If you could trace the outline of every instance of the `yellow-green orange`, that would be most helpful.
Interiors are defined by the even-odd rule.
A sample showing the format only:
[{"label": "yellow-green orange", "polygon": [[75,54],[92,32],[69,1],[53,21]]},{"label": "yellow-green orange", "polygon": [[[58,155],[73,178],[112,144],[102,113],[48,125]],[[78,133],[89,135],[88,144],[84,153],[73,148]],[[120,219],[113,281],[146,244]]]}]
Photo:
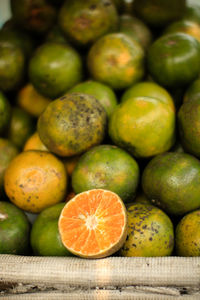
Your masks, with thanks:
[{"label": "yellow-green orange", "polygon": [[85,191],[93,189],[104,189],[109,190],[114,192],[125,202],[132,200],[134,198],[137,188],[139,180],[139,168],[137,163],[133,157],[125,151],[116,146],[110,145],[101,145],[92,148],[80,157],[79,161],[78,161],[72,174],[72,186],[75,193],[79,193]]},{"label": "yellow-green orange", "polygon": [[142,46],[138,42],[127,35],[123,33],[112,33],[104,36],[94,43],[90,50],[88,54],[87,62],[89,71],[92,77],[96,80],[104,83],[115,89],[121,89],[126,88],[137,82],[143,78],[144,72],[144,52]]},{"label": "yellow-green orange", "polygon": [[182,256],[200,256],[200,210],[196,210],[184,216],[178,224],[176,228],[176,251],[177,255]]},{"label": "yellow-green orange", "polygon": [[61,97],[58,99],[50,103],[39,118],[37,127],[40,138],[50,151],[60,156],[66,157],[80,154],[93,146],[101,143],[104,137],[106,127],[107,117],[106,113],[102,105],[92,96],[86,94],[76,93],[72,93]]},{"label": "yellow-green orange", "polygon": [[192,36],[198,40],[200,43],[200,23],[189,20],[183,20],[185,19],[178,21],[169,25],[166,29],[164,33],[165,34],[173,33],[176,32],[180,32],[188,34]]},{"label": "yellow-green orange", "polygon": [[175,137],[175,112],[172,106],[162,102],[156,98],[144,97],[136,97],[128,99],[117,106],[109,121],[109,134],[114,143],[120,147],[124,148],[136,157],[150,157],[166,151],[173,145]]},{"label": "yellow-green orange", "polygon": [[178,115],[178,122],[180,138],[184,149],[188,152],[197,157],[200,158],[200,97],[196,96],[193,100],[183,103],[179,110]]},{"label": "yellow-green orange", "polygon": [[39,213],[45,208],[60,202],[65,198],[67,186],[67,176],[65,168],[62,162],[52,154],[48,152],[29,150],[21,153],[13,159],[6,170],[4,180],[4,185],[6,193],[10,200],[16,205],[22,209],[34,213]]},{"label": "yellow-green orange", "polygon": [[32,227],[31,232],[30,241],[31,239],[31,246],[35,255],[44,256],[71,256],[72,254],[66,249],[62,243],[58,229],[58,220],[61,212],[63,208],[66,203],[59,203],[54,205],[43,210],[37,217]]},{"label": "yellow-green orange", "polygon": [[158,208],[148,204],[137,203],[129,206],[127,210],[128,214],[128,235],[126,240],[123,246],[120,251],[120,255],[128,257],[137,256],[145,257],[168,256],[172,253],[174,245],[174,238],[173,225],[170,219],[163,211]]},{"label": "yellow-green orange", "polygon": [[175,109],[173,99],[167,90],[161,86],[154,82],[143,81],[135,84],[125,91],[122,96],[121,101],[122,102],[130,98],[139,97],[148,97],[155,98],[169,105],[174,109]]}]

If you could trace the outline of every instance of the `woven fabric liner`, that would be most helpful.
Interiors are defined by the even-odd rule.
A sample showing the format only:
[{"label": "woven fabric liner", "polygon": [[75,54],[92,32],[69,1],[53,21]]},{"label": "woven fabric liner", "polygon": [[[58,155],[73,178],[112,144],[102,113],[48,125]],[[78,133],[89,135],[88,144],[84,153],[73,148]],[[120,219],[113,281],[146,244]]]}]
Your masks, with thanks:
[{"label": "woven fabric liner", "polygon": [[198,300],[200,299],[199,295],[181,296],[177,296],[157,295],[142,293],[136,293],[134,294],[129,292],[109,291],[97,291],[93,292],[88,292],[74,293],[76,294],[70,293],[48,293],[34,294],[14,295],[4,296],[2,300],[25,300],[29,299],[38,300]]},{"label": "woven fabric liner", "polygon": [[[166,257],[146,258],[136,257],[132,258],[118,257],[112,257],[101,259],[83,259],[75,257],[40,257],[28,256],[0,255],[0,297],[4,300],[14,299],[18,300],[29,299],[47,300],[56,299],[85,300],[96,299],[100,300],[137,299],[156,299],[195,299],[200,299],[200,257],[192,257],[188,258],[180,257]],[[7,286],[7,294],[5,292]]]}]

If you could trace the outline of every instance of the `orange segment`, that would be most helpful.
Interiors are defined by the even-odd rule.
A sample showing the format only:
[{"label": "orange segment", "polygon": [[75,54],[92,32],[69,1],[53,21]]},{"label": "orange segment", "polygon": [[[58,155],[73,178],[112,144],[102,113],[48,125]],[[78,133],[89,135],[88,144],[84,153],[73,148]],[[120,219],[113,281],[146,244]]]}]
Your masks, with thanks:
[{"label": "orange segment", "polygon": [[100,189],[93,189],[79,194],[67,202],[62,211],[60,216],[58,225],[59,227],[59,232],[63,243],[66,248],[77,256],[88,258],[97,258],[109,256],[119,250],[125,241],[127,234],[127,218],[126,209],[122,201],[118,195],[111,191]]}]

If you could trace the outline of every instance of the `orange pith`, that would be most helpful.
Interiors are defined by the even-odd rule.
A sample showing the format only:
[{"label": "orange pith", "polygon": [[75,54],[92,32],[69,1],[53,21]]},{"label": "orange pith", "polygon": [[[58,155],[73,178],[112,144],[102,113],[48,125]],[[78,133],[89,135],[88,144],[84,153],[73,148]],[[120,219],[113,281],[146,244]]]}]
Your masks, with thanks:
[{"label": "orange pith", "polygon": [[121,248],[127,236],[127,218],[125,206],[117,194],[110,191],[99,189],[94,189],[78,194],[66,204],[61,213],[59,220],[59,230],[61,237],[63,243],[68,250],[77,255],[83,257],[90,258],[105,257],[112,254]]}]

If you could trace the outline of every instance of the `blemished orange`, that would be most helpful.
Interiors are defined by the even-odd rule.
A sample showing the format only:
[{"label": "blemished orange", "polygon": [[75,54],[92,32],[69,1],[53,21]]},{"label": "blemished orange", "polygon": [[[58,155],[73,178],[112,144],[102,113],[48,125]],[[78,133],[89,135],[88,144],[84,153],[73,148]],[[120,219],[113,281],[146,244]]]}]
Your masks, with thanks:
[{"label": "blemished orange", "polygon": [[4,178],[4,187],[7,195],[11,202],[23,210],[34,213],[38,213],[47,207],[51,206],[64,200],[66,196],[68,179],[64,165],[57,157],[50,153],[45,151],[30,150],[22,152],[13,159],[6,170]]},{"label": "blemished orange", "polygon": [[60,215],[58,225],[61,238],[64,245],[69,251],[78,256],[86,258],[99,258],[106,257],[113,254],[121,248],[125,241],[127,236],[127,213],[124,204],[120,198],[116,193],[107,190],[99,189],[92,189],[78,194],[68,202],[67,202]]}]

